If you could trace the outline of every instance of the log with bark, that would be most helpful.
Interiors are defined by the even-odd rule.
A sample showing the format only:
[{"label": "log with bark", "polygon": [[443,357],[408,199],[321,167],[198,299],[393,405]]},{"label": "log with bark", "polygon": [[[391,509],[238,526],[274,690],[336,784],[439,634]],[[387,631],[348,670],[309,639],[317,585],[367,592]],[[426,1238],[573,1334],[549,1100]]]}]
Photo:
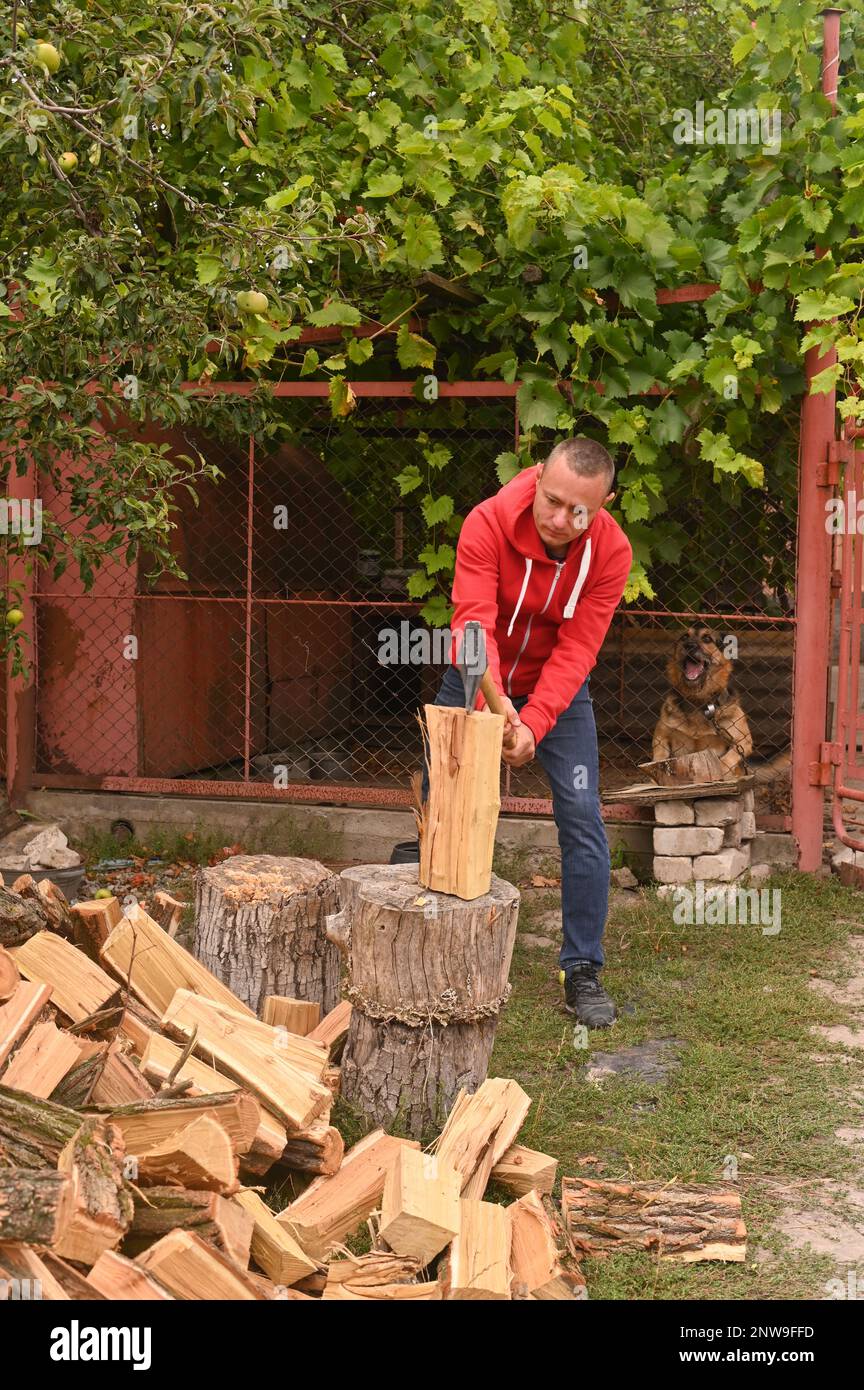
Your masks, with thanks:
[{"label": "log with bark", "polygon": [[72,1179],[66,1174],[48,1170],[36,1170],[26,1168],[0,1170],[0,1242],[15,1241],[51,1246],[57,1242],[68,1227],[74,1211],[75,1197]]},{"label": "log with bark", "polygon": [[268,995],[277,994],[319,1004],[324,1014],[333,1008],[339,998],[339,954],[325,936],[325,918],[337,908],[337,877],[317,861],[266,855],[236,855],[199,872],[196,888],[195,954],[257,1014]]},{"label": "log with bark", "polygon": [[424,889],[417,878],[417,865],[369,865],[344,870],[339,879],[344,908],[329,921],[328,932],[346,954],[349,980],[345,991],[353,1009],[341,1065],[341,1094],[373,1122],[390,1127],[396,1121],[401,1131],[417,1137],[439,1128],[461,1088],[473,1090],[486,1078],[499,1012],[510,994],[508,975],[515,937],[519,890],[495,877],[488,893],[470,902]]},{"label": "log with bark", "polygon": [[746,1256],[746,1227],[742,1218],[740,1193],[728,1185],[614,1181],[564,1177],[562,1181],[562,1209],[570,1237],[576,1250],[593,1256],[626,1249],[648,1251],[663,1258],[687,1262],[715,1260],[743,1262]]},{"label": "log with bark", "polygon": [[22,896],[0,885],[0,945],[6,949],[22,944],[38,932],[52,928],[52,922],[41,897],[36,890],[32,896]]},{"label": "log with bark", "polygon": [[174,1229],[194,1232],[244,1268],[248,1260],[255,1220],[234,1200],[212,1191],[199,1191],[174,1187],[149,1187],[133,1191],[134,1209],[130,1228],[124,1239],[122,1248],[125,1255],[135,1257]]}]

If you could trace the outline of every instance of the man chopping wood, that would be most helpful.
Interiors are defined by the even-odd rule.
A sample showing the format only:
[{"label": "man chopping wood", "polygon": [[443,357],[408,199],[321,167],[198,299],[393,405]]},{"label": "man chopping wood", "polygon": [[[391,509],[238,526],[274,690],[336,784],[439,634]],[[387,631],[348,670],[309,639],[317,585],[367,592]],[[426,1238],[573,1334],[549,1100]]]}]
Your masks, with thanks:
[{"label": "man chopping wood", "polygon": [[[602,942],[608,903],[610,858],[599,798],[599,759],[589,677],[630,573],[632,549],[623,531],[605,507],[614,497],[614,464],[607,450],[588,438],[573,438],[555,445],[545,462],[524,471],[468,514],[459,536],[453,588],[455,644],[461,643],[465,623],[477,619],[485,631],[489,671],[506,707],[505,738],[514,735],[501,755],[511,767],[521,767],[537,757],[549,780],[561,854],[563,941],[560,957],[567,1011],[588,1028],[608,1027],[616,1018],[615,1004],[598,980],[604,961]],[[464,705],[462,681],[456,667],[448,667],[435,703],[448,706]]]}]

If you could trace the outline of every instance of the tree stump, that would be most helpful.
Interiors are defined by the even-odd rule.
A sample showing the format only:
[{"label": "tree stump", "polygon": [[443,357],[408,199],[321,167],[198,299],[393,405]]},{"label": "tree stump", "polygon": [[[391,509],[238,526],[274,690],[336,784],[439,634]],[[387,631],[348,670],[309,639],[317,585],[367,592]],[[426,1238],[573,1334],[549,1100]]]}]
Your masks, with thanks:
[{"label": "tree stump", "polygon": [[339,997],[340,958],[338,948],[325,937],[325,918],[336,911],[338,878],[317,861],[291,857],[236,855],[199,873],[196,889],[194,953],[203,964],[260,1016],[265,997],[273,993],[320,1004],[324,1014],[334,1007]]},{"label": "tree stump", "polygon": [[350,867],[340,874],[341,912],[328,920],[328,934],[346,954],[349,978],[346,994],[354,1007],[341,1066],[341,1094],[377,1125],[394,1125],[415,1139],[441,1127],[461,1087],[473,1093],[486,1077],[499,1011],[509,996],[508,976],[516,930],[519,898],[518,889],[493,875],[489,892],[468,902],[451,895],[431,892],[419,883],[418,864]]}]

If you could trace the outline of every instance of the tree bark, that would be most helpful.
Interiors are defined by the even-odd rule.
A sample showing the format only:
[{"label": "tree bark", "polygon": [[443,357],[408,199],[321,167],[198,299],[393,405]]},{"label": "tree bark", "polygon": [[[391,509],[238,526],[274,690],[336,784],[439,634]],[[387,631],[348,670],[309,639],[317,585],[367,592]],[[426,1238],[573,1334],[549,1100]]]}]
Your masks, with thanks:
[{"label": "tree bark", "polygon": [[341,1095],[375,1123],[419,1138],[441,1127],[460,1089],[474,1091],[486,1077],[500,1009],[509,995],[508,975],[515,936],[519,894],[513,886],[493,876],[489,892],[468,902],[450,895],[433,893],[420,885],[417,865],[373,866],[345,869],[339,879],[344,909],[329,922],[330,939],[339,941],[348,958],[348,996],[354,1008],[342,1058]]},{"label": "tree bark", "polygon": [[14,1241],[51,1246],[69,1223],[74,1206],[71,1177],[49,1170],[11,1169],[0,1172],[0,1242]]},{"label": "tree bark", "polygon": [[284,856],[234,856],[199,873],[196,890],[195,956],[260,1016],[265,998],[273,993],[320,1004],[322,1013],[330,1012],[339,998],[339,953],[325,936],[325,916],[336,911],[337,878],[319,862]]},{"label": "tree bark", "polygon": [[55,1168],[61,1152],[69,1141],[82,1127],[84,1117],[67,1107],[45,1100],[38,1100],[0,1085],[0,1167]]},{"label": "tree bark", "polygon": [[0,946],[7,948],[22,944],[39,931],[52,929],[53,924],[35,888],[32,897],[23,897],[4,887],[0,887]]}]

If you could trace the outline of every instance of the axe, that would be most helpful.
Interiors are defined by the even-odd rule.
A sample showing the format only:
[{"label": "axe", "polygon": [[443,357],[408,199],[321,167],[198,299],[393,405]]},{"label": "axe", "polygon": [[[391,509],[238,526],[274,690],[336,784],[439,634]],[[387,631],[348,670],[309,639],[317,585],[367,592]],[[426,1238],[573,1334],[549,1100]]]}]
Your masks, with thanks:
[{"label": "axe", "polygon": [[[490,710],[494,713],[507,717],[502,701],[487,668],[485,631],[479,621],[473,620],[465,624],[461,645],[457,644],[457,658],[455,664],[463,682],[466,712],[473,711],[478,693],[482,693]],[[510,748],[515,742],[515,735],[512,731],[504,736],[504,746]]]}]

